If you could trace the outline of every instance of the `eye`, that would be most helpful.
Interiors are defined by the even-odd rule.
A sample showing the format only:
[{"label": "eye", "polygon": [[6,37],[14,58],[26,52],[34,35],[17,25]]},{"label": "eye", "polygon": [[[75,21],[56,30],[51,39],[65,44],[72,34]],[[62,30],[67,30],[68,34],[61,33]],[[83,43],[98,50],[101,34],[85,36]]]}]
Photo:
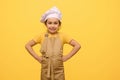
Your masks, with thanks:
[{"label": "eye", "polygon": [[48,22],[48,24],[52,24],[52,22]]},{"label": "eye", "polygon": [[54,22],[54,24],[58,24],[58,22]]}]

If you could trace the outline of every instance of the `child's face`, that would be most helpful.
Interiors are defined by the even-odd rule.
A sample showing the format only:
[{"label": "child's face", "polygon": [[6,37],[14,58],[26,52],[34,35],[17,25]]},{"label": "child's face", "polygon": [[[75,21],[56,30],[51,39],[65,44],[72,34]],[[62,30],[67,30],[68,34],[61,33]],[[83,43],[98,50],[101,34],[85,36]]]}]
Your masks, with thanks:
[{"label": "child's face", "polygon": [[48,32],[52,33],[50,34],[55,34],[59,29],[60,24],[58,19],[56,18],[48,18],[46,24],[46,25]]}]

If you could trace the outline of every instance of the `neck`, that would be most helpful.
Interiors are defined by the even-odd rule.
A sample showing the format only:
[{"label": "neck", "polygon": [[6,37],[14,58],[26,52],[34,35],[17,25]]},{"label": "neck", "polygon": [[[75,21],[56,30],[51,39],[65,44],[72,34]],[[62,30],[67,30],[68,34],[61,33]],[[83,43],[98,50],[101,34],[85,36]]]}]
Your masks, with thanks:
[{"label": "neck", "polygon": [[58,34],[58,32],[52,33],[51,34],[48,30],[47,32],[49,34],[54,35]]}]

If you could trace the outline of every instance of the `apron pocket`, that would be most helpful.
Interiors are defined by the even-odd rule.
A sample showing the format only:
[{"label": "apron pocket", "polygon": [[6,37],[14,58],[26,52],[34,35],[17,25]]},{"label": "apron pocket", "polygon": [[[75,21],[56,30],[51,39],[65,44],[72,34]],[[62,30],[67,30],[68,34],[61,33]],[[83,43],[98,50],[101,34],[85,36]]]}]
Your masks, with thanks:
[{"label": "apron pocket", "polygon": [[61,56],[54,58],[53,64],[54,68],[63,67],[63,63],[62,58]]}]

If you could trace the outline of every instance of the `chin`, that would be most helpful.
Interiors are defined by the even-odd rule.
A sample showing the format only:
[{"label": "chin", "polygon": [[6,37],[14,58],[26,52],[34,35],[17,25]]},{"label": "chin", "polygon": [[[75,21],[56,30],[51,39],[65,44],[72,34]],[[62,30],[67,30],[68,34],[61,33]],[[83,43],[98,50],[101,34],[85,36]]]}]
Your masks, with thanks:
[{"label": "chin", "polygon": [[48,31],[52,34],[58,33],[57,32],[57,31],[52,32],[54,31]]},{"label": "chin", "polygon": [[51,32],[51,34],[55,34],[57,32]]}]

